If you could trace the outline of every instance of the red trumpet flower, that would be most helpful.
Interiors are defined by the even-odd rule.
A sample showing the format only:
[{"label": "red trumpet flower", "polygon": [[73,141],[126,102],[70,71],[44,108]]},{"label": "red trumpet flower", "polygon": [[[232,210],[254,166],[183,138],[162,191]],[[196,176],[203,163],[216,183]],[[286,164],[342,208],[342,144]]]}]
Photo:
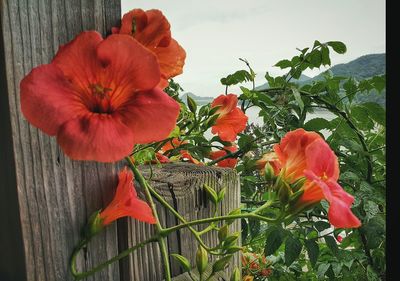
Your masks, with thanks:
[{"label": "red trumpet flower", "polygon": [[102,162],[111,162],[119,160],[130,154],[134,145],[158,141],[167,137],[174,127],[180,109],[178,103],[156,86],[160,80],[160,70],[155,56],[130,36],[124,35],[112,35],[103,40],[100,34],[94,31],[80,33],[72,42],[61,47],[52,62],[35,68],[21,81],[21,109],[27,120],[32,124],[51,136],[56,136],[59,144],[63,150],[70,158],[78,160],[94,160]]}]

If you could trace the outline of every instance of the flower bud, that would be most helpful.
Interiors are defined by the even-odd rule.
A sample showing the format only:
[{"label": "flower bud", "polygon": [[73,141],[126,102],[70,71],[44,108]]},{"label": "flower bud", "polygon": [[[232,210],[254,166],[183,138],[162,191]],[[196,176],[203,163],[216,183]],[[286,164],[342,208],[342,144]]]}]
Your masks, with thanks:
[{"label": "flower bud", "polygon": [[206,250],[201,246],[199,245],[196,255],[196,265],[199,273],[202,274],[206,270],[208,263],[208,254]]},{"label": "flower bud", "polygon": [[300,178],[292,184],[291,185],[293,191],[295,192],[300,190],[303,186],[306,180],[306,178],[304,177],[302,177]]},{"label": "flower bud", "polygon": [[292,191],[288,183],[282,181],[278,192],[278,196],[280,201],[283,205],[286,205],[289,201],[290,196],[292,195]]},{"label": "flower bud", "polygon": [[218,238],[221,243],[227,236],[228,234],[228,225],[225,225],[221,227],[218,232]]},{"label": "flower bud", "polygon": [[266,181],[270,181],[274,179],[275,177],[274,169],[270,163],[268,162],[267,162],[264,168],[264,177]]},{"label": "flower bud", "polygon": [[230,281],[240,281],[241,277],[240,271],[236,266],[231,276]]}]

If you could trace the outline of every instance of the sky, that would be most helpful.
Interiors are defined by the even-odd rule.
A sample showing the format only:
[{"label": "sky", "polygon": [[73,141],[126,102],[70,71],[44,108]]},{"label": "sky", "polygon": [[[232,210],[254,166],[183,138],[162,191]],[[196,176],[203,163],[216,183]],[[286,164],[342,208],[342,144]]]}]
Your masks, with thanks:
[{"label": "sky", "polygon": [[[274,64],[282,59],[290,58],[298,54],[297,48],[312,47],[314,40],[322,42],[333,41],[343,41],[347,46],[347,52],[342,55],[331,53],[332,65],[349,62],[363,55],[374,53],[384,53],[386,48],[385,41],[386,27],[385,0],[249,0],[245,1],[227,0],[122,0],[122,15],[134,8],[161,10],[171,24],[172,37],[185,49],[187,55],[183,73],[174,78],[186,92],[191,92],[197,95],[215,97],[223,93],[225,89],[219,79],[240,69],[246,69],[245,65],[239,58],[247,59],[257,74],[256,85],[260,85],[266,82],[264,76],[266,72],[276,75],[284,74]],[[304,74],[312,77],[327,69],[322,67],[311,71],[305,71]],[[232,87],[229,92],[240,94],[240,89]]]}]

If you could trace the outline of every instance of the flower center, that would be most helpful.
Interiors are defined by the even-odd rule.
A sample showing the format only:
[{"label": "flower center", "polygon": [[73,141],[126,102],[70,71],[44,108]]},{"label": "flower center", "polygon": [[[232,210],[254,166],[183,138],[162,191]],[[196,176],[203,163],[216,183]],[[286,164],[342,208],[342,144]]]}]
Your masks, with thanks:
[{"label": "flower center", "polygon": [[322,180],[325,181],[329,178],[328,177],[326,173],[325,171],[321,177]]},{"label": "flower center", "polygon": [[90,84],[89,87],[90,90],[93,98],[93,104],[91,110],[95,113],[112,113],[112,108],[110,98],[111,98],[110,94],[113,90],[111,88],[103,87],[100,83],[96,83],[94,84]]}]

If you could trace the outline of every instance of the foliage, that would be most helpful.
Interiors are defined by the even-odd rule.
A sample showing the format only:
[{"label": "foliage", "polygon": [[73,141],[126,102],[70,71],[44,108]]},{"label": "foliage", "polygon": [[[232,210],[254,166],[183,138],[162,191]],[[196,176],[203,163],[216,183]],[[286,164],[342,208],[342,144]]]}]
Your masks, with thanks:
[{"label": "foliage", "polygon": [[[255,163],[263,154],[272,150],[272,145],[277,142],[289,131],[299,128],[317,132],[323,136],[339,158],[341,174],[340,183],[347,191],[355,196],[353,211],[362,221],[362,227],[358,229],[347,229],[333,228],[327,220],[327,204],[323,201],[307,212],[279,226],[250,219],[242,219],[242,242],[247,251],[264,254],[270,260],[272,273],[267,280],[318,280],[329,279],[352,280],[385,280],[385,274],[385,187],[386,183],[385,152],[385,109],[378,103],[370,100],[363,102],[361,97],[369,93],[373,96],[385,91],[385,75],[350,77],[334,75],[330,72],[325,73],[315,80],[306,82],[297,80],[304,70],[332,64],[329,56],[331,52],[344,53],[346,49],[343,43],[337,42],[322,43],[315,41],[313,47],[300,50],[298,55],[292,58],[279,61],[276,66],[289,71],[285,75],[273,77],[267,72],[265,76],[269,88],[259,90],[240,86],[244,82],[254,80],[254,73],[249,65],[249,72],[242,69],[220,80],[224,86],[239,84],[242,93],[239,97],[244,112],[255,106],[264,122],[262,126],[250,125],[238,138],[239,150],[233,155],[241,159],[236,168],[241,176],[243,212],[254,210],[268,199],[268,185],[257,169]],[[208,127],[200,125],[188,135],[182,137],[190,142],[185,147],[198,159],[204,162],[212,148],[222,146],[226,144],[217,137],[208,140],[203,136]],[[198,117],[191,114],[184,124],[196,122],[202,123],[211,118],[209,105],[203,105],[198,112]],[[310,118],[309,116],[319,110],[329,111],[335,117],[329,120],[324,117]],[[343,237],[341,243],[337,240],[339,236]],[[188,128],[180,126],[181,132]],[[250,273],[244,270],[243,275]],[[274,208],[269,212],[274,213]]]}]

